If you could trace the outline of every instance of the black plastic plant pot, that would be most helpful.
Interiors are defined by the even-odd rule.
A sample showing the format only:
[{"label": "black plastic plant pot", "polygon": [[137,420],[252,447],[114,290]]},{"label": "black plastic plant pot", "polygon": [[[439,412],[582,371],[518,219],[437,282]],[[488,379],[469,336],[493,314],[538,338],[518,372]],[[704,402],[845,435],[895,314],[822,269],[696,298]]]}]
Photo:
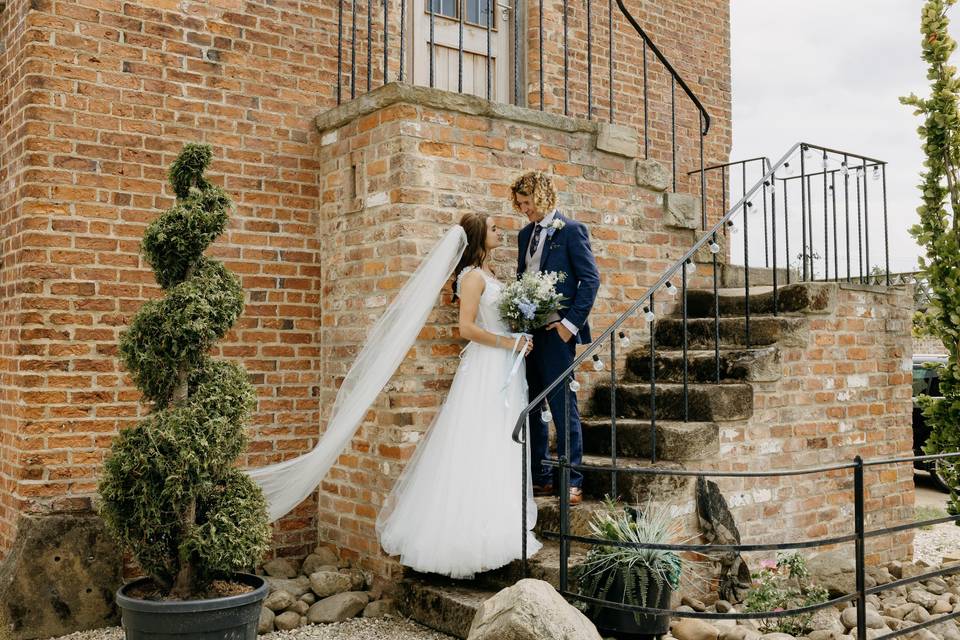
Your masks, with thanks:
[{"label": "black plastic plant pot", "polygon": [[[668,632],[671,618],[669,614],[656,615],[652,614],[641,614],[636,617],[633,612],[604,607],[592,619],[600,634],[606,637],[611,636],[621,640],[647,640],[660,637]],[[646,607],[664,609],[670,609],[672,590],[666,583],[660,590],[652,579],[648,589]],[[624,586],[621,576],[618,572],[605,599],[609,601],[622,602]]]},{"label": "black plastic plant pot", "polygon": [[164,640],[168,638],[180,640],[255,640],[262,603],[268,593],[268,586],[263,578],[248,574],[236,574],[233,579],[254,587],[254,591],[232,596],[200,600],[178,601],[159,601],[138,599],[125,595],[130,590],[151,580],[144,577],[125,585],[118,590],[116,600],[122,614],[122,625],[127,640]]}]

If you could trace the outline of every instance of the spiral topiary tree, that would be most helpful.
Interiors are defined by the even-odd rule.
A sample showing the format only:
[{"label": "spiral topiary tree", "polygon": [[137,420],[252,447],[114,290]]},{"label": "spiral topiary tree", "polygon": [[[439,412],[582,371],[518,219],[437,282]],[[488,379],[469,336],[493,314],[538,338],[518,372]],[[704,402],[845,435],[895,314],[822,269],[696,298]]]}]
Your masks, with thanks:
[{"label": "spiral topiary tree", "polygon": [[246,446],[245,424],[255,404],[255,392],[241,365],[212,359],[208,352],[229,330],[243,310],[243,293],[238,280],[223,264],[202,254],[225,229],[231,202],[223,190],[207,181],[203,175],[213,157],[208,145],[187,144],[169,170],[169,177],[177,202],[147,227],[141,249],[165,295],[143,304],[119,342],[122,361],[153,411],[143,420],[115,437],[99,487],[102,515],[110,531],[162,591],[181,599],[204,597],[212,580],[254,567],[268,547],[270,534],[265,501],[259,487],[233,463]]},{"label": "spiral topiary tree", "polygon": [[[929,454],[960,451],[960,115],[959,111],[960,79],[949,61],[956,48],[956,42],[949,36],[947,11],[957,0],[927,0],[921,11],[921,24],[923,59],[927,62],[931,91],[929,97],[907,96],[900,101],[915,108],[915,114],[924,117],[924,122],[918,129],[926,158],[920,186],[922,203],[917,210],[921,221],[910,230],[927,255],[919,261],[929,293],[927,308],[914,322],[915,329],[940,339],[948,353],[948,362],[940,368],[940,388],[943,398],[921,398],[924,415],[931,426],[931,436],[923,448]],[[960,460],[954,458],[940,462],[941,476],[953,486],[949,511],[953,514],[960,514],[960,497],[956,491]]]}]

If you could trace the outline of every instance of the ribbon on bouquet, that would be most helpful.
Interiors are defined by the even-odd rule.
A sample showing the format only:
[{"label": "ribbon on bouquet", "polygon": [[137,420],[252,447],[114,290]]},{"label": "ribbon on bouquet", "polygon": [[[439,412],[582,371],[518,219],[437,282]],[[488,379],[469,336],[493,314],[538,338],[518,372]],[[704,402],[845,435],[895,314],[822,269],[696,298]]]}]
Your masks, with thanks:
[{"label": "ribbon on bouquet", "polygon": [[517,333],[514,342],[511,352],[511,358],[514,358],[513,364],[502,390],[504,393],[505,407],[510,409],[509,393],[505,393],[516,376],[522,363],[523,363],[526,356],[526,345],[532,339],[531,335],[523,333]]}]

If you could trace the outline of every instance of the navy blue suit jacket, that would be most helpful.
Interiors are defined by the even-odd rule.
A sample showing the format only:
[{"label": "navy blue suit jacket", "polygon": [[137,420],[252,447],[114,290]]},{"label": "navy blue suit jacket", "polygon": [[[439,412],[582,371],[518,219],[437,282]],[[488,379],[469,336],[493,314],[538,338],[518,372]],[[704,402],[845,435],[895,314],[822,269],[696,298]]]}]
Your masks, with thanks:
[{"label": "navy blue suit jacket", "polygon": [[[578,327],[577,342],[584,344],[592,341],[588,319],[599,288],[599,274],[590,245],[588,232],[586,226],[557,212],[554,219],[564,220],[565,226],[560,230],[548,230],[541,257],[540,270],[566,273],[566,279],[557,285],[557,290],[565,299],[564,307],[559,311],[559,315]],[[520,231],[518,241],[519,256],[518,261],[518,277],[525,272],[527,253],[534,224],[530,223]]]}]

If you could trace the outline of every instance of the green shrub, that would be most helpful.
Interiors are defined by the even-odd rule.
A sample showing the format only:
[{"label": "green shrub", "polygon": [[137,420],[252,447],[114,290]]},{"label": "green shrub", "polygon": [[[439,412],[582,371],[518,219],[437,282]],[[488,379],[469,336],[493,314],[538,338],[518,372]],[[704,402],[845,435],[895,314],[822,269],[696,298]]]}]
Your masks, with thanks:
[{"label": "green shrub", "polygon": [[120,339],[121,360],[153,410],[143,421],[115,437],[100,484],[101,512],[110,531],[161,589],[178,598],[202,597],[212,580],[255,567],[268,547],[270,536],[265,499],[253,481],[233,465],[247,445],[245,426],[257,398],[242,366],[209,358],[208,351],[225,335],[243,311],[243,293],[237,278],[221,263],[201,254],[225,228],[230,202],[225,193],[202,177],[213,156],[206,145],[187,145],[170,169],[170,180],[178,200],[147,228],[142,248],[165,295],[144,304]]}]

